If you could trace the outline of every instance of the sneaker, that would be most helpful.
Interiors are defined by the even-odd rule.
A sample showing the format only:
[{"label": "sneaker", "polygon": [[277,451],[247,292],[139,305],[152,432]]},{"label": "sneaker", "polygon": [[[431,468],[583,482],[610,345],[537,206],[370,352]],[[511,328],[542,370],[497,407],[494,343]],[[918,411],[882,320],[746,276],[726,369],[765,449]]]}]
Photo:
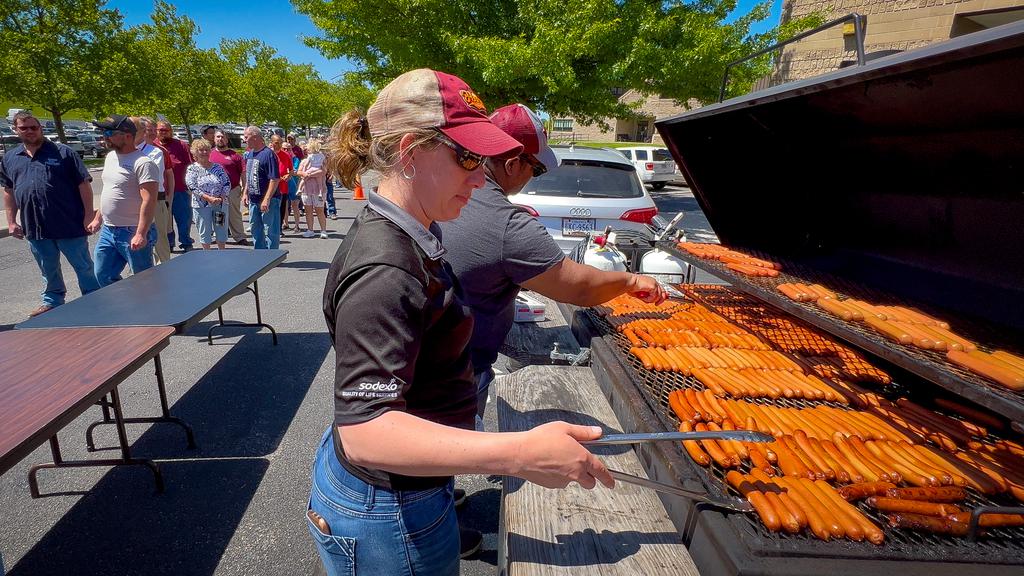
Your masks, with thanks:
[{"label": "sneaker", "polygon": [[241,238],[243,239],[236,240],[235,243],[237,245],[246,246],[250,245],[249,239],[245,238]]},{"label": "sneaker", "polygon": [[32,318],[53,309],[53,306],[48,306],[50,305],[43,304],[28,314],[28,318]]},{"label": "sneaker", "polygon": [[328,234],[324,231],[319,234],[320,239],[327,239],[329,238]]},{"label": "sneaker", "polygon": [[312,238],[316,236],[314,232],[310,230],[306,230],[302,235],[303,238]]},{"label": "sneaker", "polygon": [[328,217],[332,220],[337,220],[338,218],[337,214],[332,214],[334,213],[328,215]]},{"label": "sneaker", "polygon": [[482,533],[477,530],[467,528],[459,527],[460,537],[460,559],[465,559],[471,557],[480,550],[482,542]]},{"label": "sneaker", "polygon": [[467,499],[467,494],[465,490],[460,488],[454,488],[454,503],[455,507],[462,507],[466,503]]}]

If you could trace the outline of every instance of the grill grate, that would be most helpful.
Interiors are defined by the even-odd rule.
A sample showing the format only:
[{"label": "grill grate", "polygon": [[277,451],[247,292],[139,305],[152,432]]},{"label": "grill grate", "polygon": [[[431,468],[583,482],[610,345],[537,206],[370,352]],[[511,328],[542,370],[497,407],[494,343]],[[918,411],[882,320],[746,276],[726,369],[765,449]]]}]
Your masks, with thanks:
[{"label": "grill grate", "polygon": [[[830,315],[811,303],[793,302],[776,289],[779,284],[788,283],[822,284],[838,294],[884,305],[909,305],[891,296],[841,277],[823,273],[808,266],[790,261],[781,261],[776,257],[753,250],[745,250],[749,255],[780,262],[784,271],[774,278],[750,277],[734,272],[720,262],[696,257],[668,243],[659,247],[712,274],[730,282],[732,287],[774,306],[822,330],[849,342],[925,379],[990,409],[1012,420],[1024,429],[1024,395],[993,383],[948,361],[943,353],[895,344],[860,323],[844,321]],[[1018,342],[1019,338],[992,328],[957,319],[954,329],[978,344],[981,349],[989,351],[995,347],[1014,351],[1002,343]],[[731,297],[695,290],[695,296],[711,305],[720,304]],[[927,313],[944,316],[914,302],[915,307]],[[718,285],[713,292],[722,292]],[[1001,343],[994,346],[985,343]]]},{"label": "grill grate", "polygon": [[[765,554],[787,554],[829,557],[869,557],[879,559],[1017,564],[1024,563],[1024,528],[990,530],[985,537],[973,542],[963,539],[889,528],[885,516],[861,503],[858,509],[885,531],[886,542],[881,548],[871,544],[846,541],[823,542],[808,534],[792,535],[768,531],[755,515],[733,514],[729,519],[737,531],[750,537],[746,541],[760,543]],[[638,358],[628,353],[630,342],[615,330],[605,317],[587,308],[587,317],[611,345],[611,349],[666,430],[674,430],[678,424],[668,405],[668,394],[681,388],[705,389],[698,379],[673,372],[646,370]],[[728,315],[716,309],[716,304],[746,308],[754,315],[764,304],[745,295],[719,286],[713,286],[704,291],[715,296],[714,300],[701,302],[724,317]],[[701,467],[688,458],[684,458],[691,469],[702,471],[696,474],[710,494],[739,496],[724,480],[726,471],[713,462],[708,468]],[[852,410],[850,406],[820,400],[747,398],[757,404],[794,407],[830,406],[844,410]],[[1014,500],[1001,497],[989,498],[968,488],[968,498],[964,505],[969,508],[985,505],[1018,505]],[[907,387],[895,382],[876,391],[888,397],[911,396]],[[701,300],[702,286],[696,285],[683,287],[687,294]],[[729,318],[736,324],[750,331],[750,326],[735,318]],[[745,473],[749,471],[749,464],[745,460],[740,470]]]}]

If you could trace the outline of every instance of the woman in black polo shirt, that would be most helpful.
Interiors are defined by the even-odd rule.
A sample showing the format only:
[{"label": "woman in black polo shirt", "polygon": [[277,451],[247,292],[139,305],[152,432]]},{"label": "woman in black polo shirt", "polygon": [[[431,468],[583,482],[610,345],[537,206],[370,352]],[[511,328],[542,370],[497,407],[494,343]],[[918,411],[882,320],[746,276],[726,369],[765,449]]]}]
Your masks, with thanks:
[{"label": "woman in black polo shirt", "polygon": [[352,189],[356,175],[370,168],[382,173],[379,190],[355,221],[333,260],[325,287],[324,312],[336,352],[335,417],[320,446],[313,469],[309,525],[328,574],[458,574],[459,536],[453,502],[453,475],[466,473],[514,475],[547,487],[563,487],[574,481],[587,488],[614,484],[605,467],[577,441],[600,437],[600,428],[554,422],[520,433],[484,433],[474,431],[476,397],[468,348],[473,319],[461,301],[434,222],[456,218],[475,188],[484,185],[483,158],[517,154],[522,146],[488,121],[481,99],[459,78],[424,68],[404,73],[382,90],[364,118],[351,112],[335,124],[329,144],[328,169]]}]

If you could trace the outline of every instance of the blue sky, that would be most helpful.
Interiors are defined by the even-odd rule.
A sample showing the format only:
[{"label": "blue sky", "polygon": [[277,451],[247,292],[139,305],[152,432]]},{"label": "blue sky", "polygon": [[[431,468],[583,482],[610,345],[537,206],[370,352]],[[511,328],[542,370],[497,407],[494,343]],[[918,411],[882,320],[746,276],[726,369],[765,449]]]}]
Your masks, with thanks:
[{"label": "blue sky", "polygon": [[[354,67],[344,59],[327,60],[319,52],[304,45],[299,38],[305,34],[316,34],[318,30],[306,16],[295,12],[290,2],[286,0],[251,0],[247,3],[219,2],[208,0],[175,0],[178,13],[192,18],[202,30],[196,44],[202,48],[216,47],[222,38],[256,37],[271,45],[292,62],[313,64],[324,79],[331,79]],[[145,0],[108,0],[107,7],[119,9],[124,16],[127,24],[132,25],[147,22],[152,9],[152,3]],[[761,32],[777,24],[781,10],[781,0],[775,0],[771,17],[753,28],[752,32]],[[734,15],[745,14],[756,4],[756,0],[739,0]]]}]

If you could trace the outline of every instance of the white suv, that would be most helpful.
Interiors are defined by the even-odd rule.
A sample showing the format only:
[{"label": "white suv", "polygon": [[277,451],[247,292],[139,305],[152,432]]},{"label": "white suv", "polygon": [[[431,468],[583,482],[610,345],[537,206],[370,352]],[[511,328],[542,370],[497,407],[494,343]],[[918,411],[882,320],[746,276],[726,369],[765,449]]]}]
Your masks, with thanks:
[{"label": "white suv", "polygon": [[644,184],[650,185],[653,190],[661,190],[670,182],[678,178],[676,165],[668,149],[651,146],[617,148],[617,151],[623,154],[636,168],[637,172]]},{"label": "white suv", "polygon": [[561,165],[530,181],[520,193],[508,197],[511,202],[522,207],[540,221],[565,253],[570,253],[587,233],[601,232],[607,225],[617,230],[645,231],[658,210],[651,197],[639,179],[632,165],[613,149],[564,146],[553,146],[552,150],[560,160]]}]

